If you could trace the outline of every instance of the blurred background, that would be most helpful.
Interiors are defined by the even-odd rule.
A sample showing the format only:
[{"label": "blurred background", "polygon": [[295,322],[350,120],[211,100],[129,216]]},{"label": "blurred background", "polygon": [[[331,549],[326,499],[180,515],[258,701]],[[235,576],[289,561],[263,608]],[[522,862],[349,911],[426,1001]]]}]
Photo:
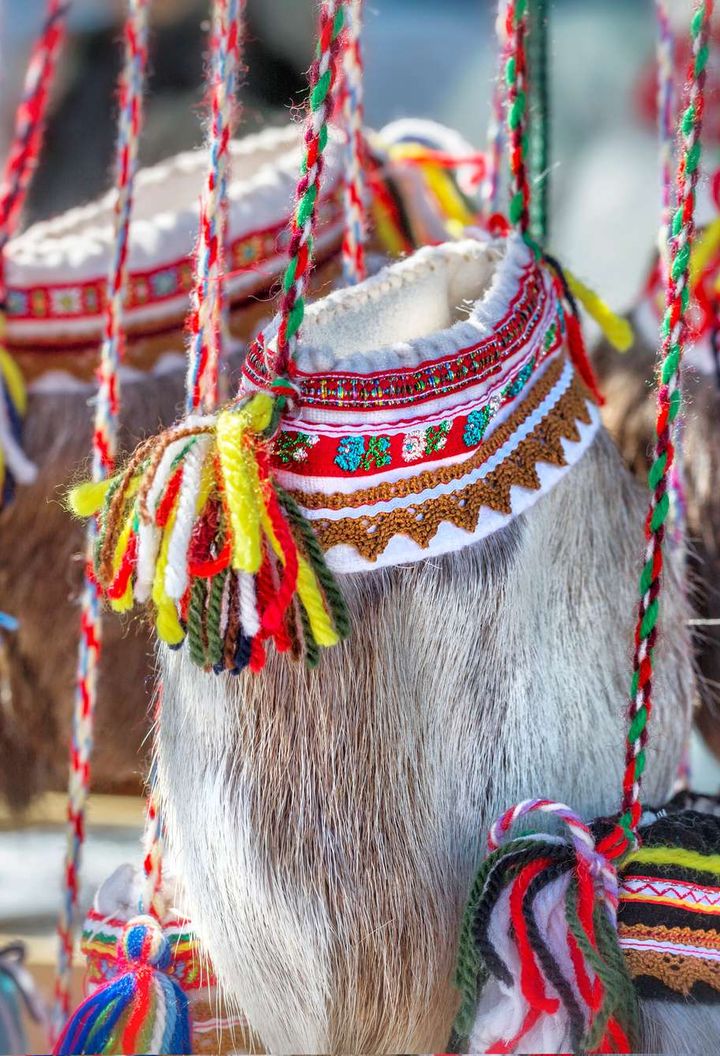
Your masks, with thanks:
[{"label": "blurred background", "polygon": [[[553,247],[621,306],[629,300],[645,266],[657,223],[656,162],[653,133],[639,123],[635,98],[637,79],[654,52],[653,0],[557,0],[553,5],[552,50],[553,128]],[[399,115],[429,116],[456,128],[477,146],[484,143],[495,64],[494,27],[496,0],[368,0],[365,13],[366,109],[368,123],[376,128]],[[122,0],[75,0],[71,19],[72,37],[64,59],[44,158],[33,187],[28,220],[52,214],[93,197],[110,185],[114,128],[114,94],[119,65],[118,28],[123,8]],[[143,162],[150,163],[201,142],[205,34],[207,30],[207,0],[156,0],[147,124],[142,147]],[[286,119],[289,102],[300,98],[313,47],[314,11],[311,0],[248,0],[249,38],[245,47],[246,77],[242,92],[245,130]],[[42,16],[43,0],[4,0],[0,40],[2,70],[1,135],[6,144],[30,42]]]},{"label": "blurred background", "polygon": [[[655,26],[651,0],[555,0],[552,6],[552,202],[550,247],[620,311],[632,304],[650,258],[658,227],[659,189],[655,135],[638,102],[640,80],[653,60]],[[367,123],[376,128],[402,115],[431,117],[459,130],[474,146],[484,146],[495,70],[494,0],[367,0],[364,36]],[[34,181],[26,221],[47,217],[95,197],[111,186],[115,117],[115,92],[120,59],[119,32],[124,10],[122,0],[75,0],[42,160]],[[145,165],[201,143],[203,132],[203,83],[209,6],[200,0],[154,0],[148,109],[141,154]],[[48,978],[54,956],[53,927],[58,906],[64,809],[60,793],[42,798],[22,820],[0,814],[0,943],[20,935],[29,941],[31,962]],[[314,7],[310,0],[248,0],[249,38],[243,51],[247,70],[242,90],[242,132],[287,120],[289,108],[300,100],[313,46]],[[142,803],[102,796],[91,807],[83,892],[85,906],[95,886],[122,860],[138,861]],[[30,45],[43,17],[44,0],[2,0],[0,20],[0,154],[5,155]],[[717,790],[717,770],[695,745],[695,784],[705,791]]]}]

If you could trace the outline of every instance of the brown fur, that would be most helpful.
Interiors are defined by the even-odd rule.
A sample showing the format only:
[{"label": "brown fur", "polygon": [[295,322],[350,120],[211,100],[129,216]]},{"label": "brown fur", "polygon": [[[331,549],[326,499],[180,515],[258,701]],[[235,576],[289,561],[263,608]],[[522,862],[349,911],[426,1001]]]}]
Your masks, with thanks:
[{"label": "brown fur", "polygon": [[[11,706],[0,714],[0,788],[13,806],[22,807],[34,793],[63,787],[67,779],[67,756],[79,627],[78,599],[82,582],[83,526],[73,520],[62,504],[65,491],[87,463],[92,427],[92,411],[86,392],[31,396],[25,434],[27,451],[40,467],[39,479],[32,487],[20,488],[12,504],[0,516],[3,544],[0,553],[0,589],[4,608],[20,618],[19,632],[7,636],[12,694]],[[140,622],[108,616],[105,621],[105,645],[101,667],[94,762],[95,787],[107,791],[137,791],[146,765],[142,743],[146,733],[152,671],[149,638]],[[182,397],[184,375],[181,369],[160,378],[147,377],[126,386],[123,394],[122,449],[131,449],[139,438],[173,420]]]},{"label": "brown fur", "polygon": [[[700,619],[720,619],[720,469],[720,388],[715,378],[698,374],[695,370],[685,369],[683,375],[683,393],[685,404],[683,443],[685,459],[689,556],[694,607]],[[655,405],[651,389],[657,349],[638,337],[631,351],[621,355],[603,343],[595,353],[594,361],[606,402],[603,411],[604,422],[616,441],[629,467],[645,481],[653,445]],[[694,641],[701,677],[701,705],[696,722],[711,749],[720,757],[720,626],[700,626],[695,629]]]},{"label": "brown fur", "polygon": [[[34,486],[18,488],[14,501],[0,513],[0,607],[20,619],[20,631],[6,637],[11,693],[10,705],[0,705],[0,793],[14,809],[23,809],[37,793],[66,788],[75,671],[79,634],[79,599],[82,583],[83,526],[73,520],[62,504],[69,486],[83,476],[89,465],[93,410],[89,391],[30,395],[24,438],[25,449],[41,470]],[[147,770],[148,709],[153,687],[152,641],[140,616],[121,618],[108,612],[104,625],[104,647],[100,670],[92,786],[99,792],[140,793]],[[119,463],[134,449],[139,441],[172,423],[184,405],[185,365],[158,375],[147,373],[123,386]],[[259,297],[232,313],[232,332],[236,340],[247,341],[272,313],[272,300]],[[337,278],[339,263],[336,256],[318,267],[311,284],[312,295],[324,293]],[[161,351],[183,350],[183,332],[177,329],[172,343],[166,338]],[[240,357],[235,356],[232,363],[230,389],[235,386]],[[52,361],[45,369],[63,365]]]}]

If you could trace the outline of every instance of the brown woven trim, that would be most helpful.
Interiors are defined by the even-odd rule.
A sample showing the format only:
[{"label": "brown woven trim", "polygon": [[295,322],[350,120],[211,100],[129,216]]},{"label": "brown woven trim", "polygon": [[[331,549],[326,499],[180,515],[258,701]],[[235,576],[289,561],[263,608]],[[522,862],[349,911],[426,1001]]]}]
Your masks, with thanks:
[{"label": "brown woven trim", "polygon": [[720,963],[676,954],[653,951],[623,950],[625,962],[631,977],[637,979],[642,977],[657,980],[666,987],[686,997],[689,996],[695,984],[703,983],[720,993]]},{"label": "brown woven trim", "polygon": [[[576,422],[589,424],[591,420],[587,405],[591,394],[575,374],[570,386],[547,415],[502,463],[482,480],[473,483],[455,493],[424,501],[415,506],[374,515],[333,521],[325,519],[313,521],[313,529],[324,551],[341,544],[352,545],[364,559],[374,561],[385,550],[392,537],[403,534],[423,548],[427,547],[443,522],[448,522],[471,533],[476,529],[481,508],[486,507],[507,515],[512,512],[510,497],[511,488],[516,485],[535,490],[541,488],[536,466],[539,461],[557,466],[567,465],[562,446],[562,440],[577,442],[580,438]],[[441,469],[433,479],[436,484],[443,480]],[[469,467],[467,462],[462,464],[463,476]],[[296,501],[302,501],[294,494]]]},{"label": "brown woven trim", "polygon": [[328,494],[310,493],[298,490],[291,490],[292,497],[304,509],[347,509],[423,492],[440,484],[461,478],[488,460],[524,422],[531,415],[557,382],[565,364],[565,357],[561,356],[551,364],[534,386],[520,406],[500,425],[472,456],[462,462],[424,471],[407,479],[366,488],[348,494],[339,492]]},{"label": "brown woven trim", "polygon": [[638,939],[651,939],[657,942],[664,942],[692,946],[714,950],[720,950],[720,932],[714,929],[694,929],[690,927],[668,927],[664,925],[648,925],[639,923],[627,926],[620,923],[619,932],[620,940],[633,938]]}]

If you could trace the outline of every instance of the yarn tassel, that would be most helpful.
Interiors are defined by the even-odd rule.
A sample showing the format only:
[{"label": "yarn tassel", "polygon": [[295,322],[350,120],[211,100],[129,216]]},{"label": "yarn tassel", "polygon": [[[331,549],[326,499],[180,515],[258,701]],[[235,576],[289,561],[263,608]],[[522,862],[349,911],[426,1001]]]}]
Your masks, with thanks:
[{"label": "yarn tassel", "polygon": [[[557,292],[567,309],[564,314],[568,347],[572,361],[579,375],[592,394],[597,404],[601,407],[605,402],[599,387],[587,353],[578,308],[569,276],[556,259],[543,250],[542,255],[555,274]],[[591,310],[590,314],[599,322],[602,315],[597,305],[602,305],[606,315],[611,317],[619,323],[621,322],[597,295],[573,279],[576,288],[582,288],[585,299],[583,303]]]},{"label": "yarn tassel", "polygon": [[[456,982],[463,997],[455,1031],[470,1042],[469,1051],[504,1053],[517,1051],[558,1052],[567,1051],[630,1052],[635,1014],[634,991],[623,962],[616,931],[617,879],[614,868],[596,850],[591,832],[565,806],[542,800],[528,800],[507,812],[494,826],[490,838],[491,855],[483,862],[471,892],[462,927]],[[526,833],[508,841],[507,832],[518,819],[534,812],[548,813],[564,822],[567,834]]]},{"label": "yarn tassel", "polygon": [[68,1022],[54,1050],[57,1056],[91,1053],[154,1053],[183,1054],[191,1052],[191,1028],[188,1000],[177,981],[166,973],[171,961],[171,949],[159,924],[153,917],[139,916],[127,922],[119,946],[119,974],[97,990],[81,1004]]},{"label": "yarn tassel", "polygon": [[349,635],[349,621],[342,598],[308,522],[287,495],[272,480],[272,440],[286,383],[280,383],[270,392],[258,392],[210,416],[194,416],[140,445],[125,469],[106,484],[85,483],[72,491],[68,500],[75,514],[87,517],[99,512],[94,574],[111,607],[124,611],[134,603],[154,602],[157,634],[168,646],[179,646],[187,637],[191,659],[205,670],[236,672],[248,665],[254,672],[263,668],[267,653],[264,643],[271,639],[280,653],[292,647],[288,624],[302,626],[307,660],[313,665],[318,647],[330,647]]}]

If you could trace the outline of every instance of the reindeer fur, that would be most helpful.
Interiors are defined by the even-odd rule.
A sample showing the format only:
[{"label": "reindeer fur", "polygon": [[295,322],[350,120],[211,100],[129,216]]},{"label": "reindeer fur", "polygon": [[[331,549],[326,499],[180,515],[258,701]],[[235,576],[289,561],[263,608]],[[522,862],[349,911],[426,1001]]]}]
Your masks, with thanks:
[{"label": "reindeer fur", "polygon": [[[488,824],[505,808],[530,794],[563,800],[589,818],[618,806],[636,593],[646,496],[623,467],[609,436],[602,430],[582,459],[551,492],[504,530],[456,554],[407,566],[342,577],[355,629],[350,641],[326,654],[314,673],[274,655],[261,676],[215,677],[193,667],[185,651],[160,653],[165,692],[158,744],[159,780],[170,837],[193,921],[219,974],[228,1004],[240,1007],[270,1052],[428,1052],[446,1047],[458,1000],[452,982],[459,921],[472,878],[483,855]],[[682,595],[670,571],[664,605],[645,796],[652,802],[667,797],[688,730],[694,688]]]}]

